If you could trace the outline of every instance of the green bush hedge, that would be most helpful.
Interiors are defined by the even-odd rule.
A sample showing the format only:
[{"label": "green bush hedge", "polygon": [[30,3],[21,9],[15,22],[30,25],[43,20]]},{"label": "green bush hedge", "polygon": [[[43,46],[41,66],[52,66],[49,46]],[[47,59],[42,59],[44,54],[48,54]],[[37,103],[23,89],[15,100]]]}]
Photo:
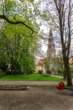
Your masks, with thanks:
[{"label": "green bush hedge", "polygon": [[0,68],[0,77],[4,76],[5,74]]},{"label": "green bush hedge", "polygon": [[43,73],[43,70],[39,70],[38,73],[41,74]]},{"label": "green bush hedge", "polygon": [[60,68],[58,71],[59,73],[63,73],[64,72],[64,68]]},{"label": "green bush hedge", "polygon": [[[64,67],[60,68],[59,67],[58,73],[63,73],[64,71]],[[73,72],[73,67],[70,67],[70,71]]]},{"label": "green bush hedge", "polygon": [[19,69],[16,73],[16,75],[23,75],[24,73],[20,70]]}]

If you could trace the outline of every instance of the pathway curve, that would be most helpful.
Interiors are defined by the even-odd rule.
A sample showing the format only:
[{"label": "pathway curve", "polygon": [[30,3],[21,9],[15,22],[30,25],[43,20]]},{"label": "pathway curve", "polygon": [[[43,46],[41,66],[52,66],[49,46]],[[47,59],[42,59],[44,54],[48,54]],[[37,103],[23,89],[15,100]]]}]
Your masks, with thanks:
[{"label": "pathway curve", "polygon": [[0,85],[40,85],[38,86],[43,85],[58,85],[58,82],[48,81],[0,81]]},{"label": "pathway curve", "polygon": [[59,78],[64,78],[61,76],[51,75],[51,76]]}]

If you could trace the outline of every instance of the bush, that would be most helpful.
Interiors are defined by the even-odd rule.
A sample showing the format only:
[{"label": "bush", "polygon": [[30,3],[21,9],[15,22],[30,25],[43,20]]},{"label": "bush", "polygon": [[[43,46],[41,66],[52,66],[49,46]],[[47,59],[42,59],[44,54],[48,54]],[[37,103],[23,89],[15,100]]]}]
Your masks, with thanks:
[{"label": "bush", "polygon": [[51,74],[51,71],[49,69],[47,72],[46,70],[46,74]]},{"label": "bush", "polygon": [[8,70],[8,65],[6,63],[2,62],[0,62],[0,69],[4,72],[6,72],[7,68]]},{"label": "bush", "polygon": [[[64,67],[63,67],[59,69],[58,72],[59,73],[63,73],[64,71]],[[73,72],[73,67],[70,67],[70,71]]]},{"label": "bush", "polygon": [[73,67],[70,67],[70,70],[73,74]]},{"label": "bush", "polygon": [[30,70],[29,73],[29,74],[33,74],[34,72],[34,70]]},{"label": "bush", "polygon": [[60,68],[58,71],[58,73],[63,73],[64,72],[64,68]]},{"label": "bush", "polygon": [[0,68],[0,77],[4,76],[5,74]]},{"label": "bush", "polygon": [[39,74],[43,74],[43,70],[39,70],[38,72]]},{"label": "bush", "polygon": [[24,74],[23,71],[19,70],[17,70],[16,75],[23,75]]},{"label": "bush", "polygon": [[64,72],[64,69],[59,69],[59,72],[62,73]]}]

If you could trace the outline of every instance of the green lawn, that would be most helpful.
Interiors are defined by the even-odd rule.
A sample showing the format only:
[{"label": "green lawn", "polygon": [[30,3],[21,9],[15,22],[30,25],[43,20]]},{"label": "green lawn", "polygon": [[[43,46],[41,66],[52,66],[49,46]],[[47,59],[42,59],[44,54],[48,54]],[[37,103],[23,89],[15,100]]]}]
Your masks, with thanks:
[{"label": "green lawn", "polygon": [[53,74],[57,76],[62,76],[63,78],[63,73],[58,73],[60,74]]},{"label": "green lawn", "polygon": [[[53,74],[56,76],[62,76],[63,78],[63,73],[58,73],[60,74]],[[73,73],[71,73],[72,77],[73,79]]]},{"label": "green lawn", "polygon": [[28,75],[7,75],[0,78],[0,81],[4,80],[5,81],[66,81],[61,78],[57,78],[52,76],[48,76],[41,74],[32,74]]}]

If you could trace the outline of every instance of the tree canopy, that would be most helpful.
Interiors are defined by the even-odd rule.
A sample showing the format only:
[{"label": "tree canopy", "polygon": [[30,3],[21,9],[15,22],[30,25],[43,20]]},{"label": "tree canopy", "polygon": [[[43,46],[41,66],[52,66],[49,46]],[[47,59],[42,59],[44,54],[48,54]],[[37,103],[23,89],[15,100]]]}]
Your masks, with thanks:
[{"label": "tree canopy", "polygon": [[25,1],[27,0],[2,0],[2,2],[0,2],[0,19],[1,17],[0,23],[1,27],[0,36],[0,63],[7,63],[11,65],[11,69],[16,73],[16,71],[20,69],[24,71],[24,72],[28,74],[32,71],[34,71],[35,65],[35,57],[37,53],[37,50],[39,46],[38,44],[39,36],[38,31],[39,33],[39,26],[36,21],[35,12],[35,3],[31,0]]}]

